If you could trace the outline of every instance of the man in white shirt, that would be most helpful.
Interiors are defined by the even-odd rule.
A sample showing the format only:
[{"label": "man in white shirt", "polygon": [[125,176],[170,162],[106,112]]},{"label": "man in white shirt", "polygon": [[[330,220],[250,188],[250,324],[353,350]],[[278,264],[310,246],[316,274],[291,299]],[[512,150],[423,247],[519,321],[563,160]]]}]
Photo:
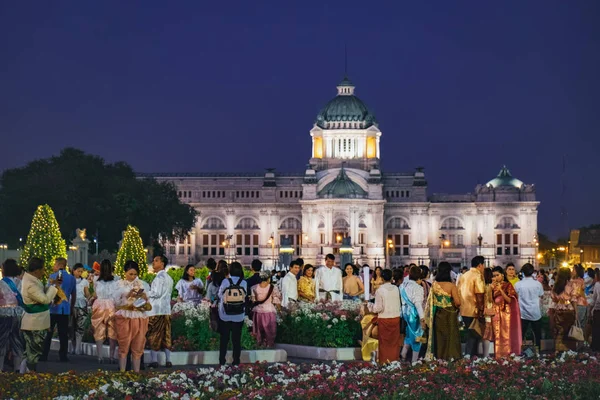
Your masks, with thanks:
[{"label": "man in white shirt", "polygon": [[316,302],[322,299],[328,301],[342,301],[343,297],[343,286],[342,273],[341,269],[334,267],[335,257],[333,254],[327,254],[325,260],[325,266],[317,269],[315,273]]},{"label": "man in white shirt", "polygon": [[173,286],[173,280],[165,271],[168,260],[164,255],[160,255],[153,258],[153,270],[157,274],[151,285],[150,291],[147,295],[153,310],[146,312],[149,317],[149,324],[147,334],[147,340],[150,345],[151,351],[151,359],[150,368],[154,368],[158,367],[158,351],[164,350],[166,359],[166,367],[172,367],[171,358],[171,297]]},{"label": "man in white shirt", "polygon": [[524,275],[524,279],[515,284],[515,289],[518,295],[521,316],[522,334],[523,340],[530,325],[535,335],[535,344],[540,350],[541,336],[541,315],[540,300],[544,294],[543,287],[541,283],[532,277],[534,270],[533,264],[527,263],[520,269]]},{"label": "man in white shirt", "polygon": [[296,302],[298,298],[297,283],[297,279],[296,277],[300,269],[299,264],[295,261],[290,262],[290,268],[288,273],[284,277],[281,281],[281,294],[282,298],[281,303],[282,307],[286,308],[291,303]]}]

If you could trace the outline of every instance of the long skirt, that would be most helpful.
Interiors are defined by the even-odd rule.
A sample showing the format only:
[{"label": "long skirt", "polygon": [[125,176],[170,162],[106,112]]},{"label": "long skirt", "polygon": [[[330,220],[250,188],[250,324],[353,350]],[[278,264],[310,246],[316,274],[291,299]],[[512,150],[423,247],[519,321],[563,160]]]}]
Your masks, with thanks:
[{"label": "long skirt", "polygon": [[379,349],[378,360],[380,364],[383,364],[399,360],[400,352],[400,317],[394,318],[378,318],[377,322],[378,326],[378,335]]},{"label": "long skirt", "polygon": [[592,339],[591,348],[593,351],[600,352],[600,310],[598,310],[593,312],[592,331]]},{"label": "long skirt", "polygon": [[131,348],[132,359],[136,360],[141,359],[144,352],[144,348],[146,340],[146,335],[148,328],[148,318],[127,318],[120,315],[116,315],[115,320],[117,331],[117,337],[119,348],[119,358],[126,358]]},{"label": "long skirt", "polygon": [[258,343],[262,345],[263,344],[269,347],[274,347],[276,335],[277,327],[276,317],[276,313],[271,313],[269,312],[265,313],[257,312],[253,312],[253,324],[252,331]]},{"label": "long skirt", "polygon": [[6,353],[10,354],[13,359],[18,358],[22,358],[24,351],[24,341],[20,329],[21,322],[19,316],[15,315],[11,316],[0,316],[0,373],[1,371]]},{"label": "long skirt", "polygon": [[86,325],[86,321],[88,316],[88,312],[87,308],[74,307],[71,317],[71,325],[72,323],[71,337],[74,339],[78,337],[83,337],[85,331]]},{"label": "long skirt", "polygon": [[461,358],[461,353],[460,338],[458,322],[457,309],[453,307],[449,308],[437,308],[434,320],[434,349],[432,349],[437,359],[451,360],[452,359],[457,360]]},{"label": "long skirt", "polygon": [[92,309],[92,315],[91,322],[93,329],[94,341],[103,341],[107,338],[115,340],[117,339],[114,323],[114,316],[115,310],[113,301],[103,299],[94,301]]},{"label": "long skirt", "polygon": [[147,336],[147,340],[152,351],[158,351],[165,349],[170,350],[172,345],[171,340],[171,315],[158,315],[149,317]]},{"label": "long skirt", "polygon": [[574,310],[560,310],[554,309],[553,313],[554,321],[554,328],[555,350],[557,352],[572,350],[572,351],[576,351],[577,343],[578,342],[568,337],[570,329],[575,322],[575,314]]}]

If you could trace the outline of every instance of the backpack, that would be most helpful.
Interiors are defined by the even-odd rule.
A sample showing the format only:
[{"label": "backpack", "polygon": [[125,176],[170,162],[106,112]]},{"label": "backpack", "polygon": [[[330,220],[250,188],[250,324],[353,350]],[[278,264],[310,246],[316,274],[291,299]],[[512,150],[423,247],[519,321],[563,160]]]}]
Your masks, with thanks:
[{"label": "backpack", "polygon": [[224,310],[227,315],[236,315],[245,314],[246,300],[246,292],[244,288],[240,286],[240,283],[244,281],[240,277],[235,285],[230,277],[228,279],[230,286],[226,288],[223,294],[223,304]]}]

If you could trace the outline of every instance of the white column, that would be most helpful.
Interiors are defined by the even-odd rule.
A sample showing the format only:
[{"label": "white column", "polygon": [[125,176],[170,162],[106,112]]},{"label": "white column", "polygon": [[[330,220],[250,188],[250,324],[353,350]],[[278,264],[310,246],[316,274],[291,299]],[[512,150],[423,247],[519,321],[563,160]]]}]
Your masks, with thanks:
[{"label": "white column", "polygon": [[377,137],[376,142],[376,157],[379,158],[380,158],[380,139],[381,138]]},{"label": "white column", "polygon": [[312,146],[311,153],[311,157],[314,157],[315,155],[315,151],[314,151],[315,149],[314,144],[315,140],[313,136],[312,141]]}]

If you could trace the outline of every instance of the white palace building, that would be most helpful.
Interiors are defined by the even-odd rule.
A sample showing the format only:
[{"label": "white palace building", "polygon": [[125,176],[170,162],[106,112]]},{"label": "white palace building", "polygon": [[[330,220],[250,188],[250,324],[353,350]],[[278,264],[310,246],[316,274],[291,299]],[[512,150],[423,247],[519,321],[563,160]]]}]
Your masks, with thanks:
[{"label": "white palace building", "polygon": [[537,251],[537,211],[539,203],[536,199],[534,185],[525,184],[512,176],[506,167],[485,185],[477,185],[472,194],[428,194],[426,176],[420,167],[413,172],[388,172],[379,170],[382,132],[375,117],[356,95],[354,85],[346,78],[337,87],[337,95],[322,109],[309,133],[312,141],[312,155],[304,174],[290,174],[268,169],[264,174],[242,173],[168,173],[142,174],[175,184],[182,201],[193,206],[200,213],[196,225],[184,242],[167,244],[167,254],[172,264],[203,263],[210,257],[237,260],[246,266],[257,257],[268,267],[279,264],[283,254],[301,257],[308,263],[322,265],[326,254],[352,254],[353,261],[372,266],[397,266],[412,263],[434,266],[441,260],[450,261],[454,266],[467,265],[472,257],[482,254],[489,265],[504,265],[511,261],[518,267],[527,262],[535,263]]}]

